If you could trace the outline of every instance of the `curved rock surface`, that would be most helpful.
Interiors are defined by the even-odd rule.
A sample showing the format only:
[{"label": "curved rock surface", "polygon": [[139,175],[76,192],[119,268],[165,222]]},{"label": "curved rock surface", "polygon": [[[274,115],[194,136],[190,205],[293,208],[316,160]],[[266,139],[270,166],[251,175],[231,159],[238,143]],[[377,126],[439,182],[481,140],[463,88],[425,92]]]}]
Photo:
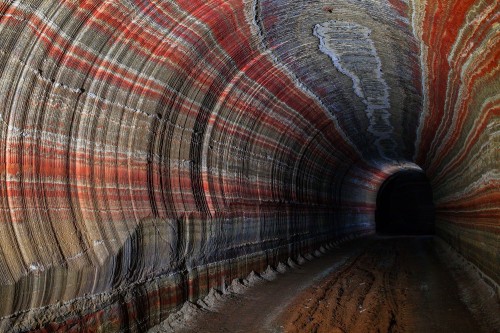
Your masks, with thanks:
[{"label": "curved rock surface", "polygon": [[12,331],[141,331],[162,321],[171,309],[207,294],[210,288],[225,288],[231,281],[317,249],[324,243],[375,232],[376,192],[386,178],[401,170],[423,170],[433,186],[437,234],[478,267],[493,284],[500,284],[500,2],[485,0],[354,0],[322,1],[288,0],[90,1],[0,0],[0,298],[1,329]]}]

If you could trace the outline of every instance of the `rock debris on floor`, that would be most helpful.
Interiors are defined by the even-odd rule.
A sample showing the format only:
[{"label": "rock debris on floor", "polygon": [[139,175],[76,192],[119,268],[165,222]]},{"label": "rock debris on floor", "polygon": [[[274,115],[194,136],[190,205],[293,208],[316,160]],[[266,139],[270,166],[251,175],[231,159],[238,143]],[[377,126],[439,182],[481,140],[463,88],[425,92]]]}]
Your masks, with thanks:
[{"label": "rock debris on floor", "polygon": [[[280,274],[270,268],[259,277],[256,273],[240,283],[235,281],[228,292],[224,294],[214,291],[202,302],[185,304],[182,310],[171,316],[169,320],[154,328],[149,332],[315,332],[319,333],[384,332],[500,332],[500,305],[492,287],[478,280],[477,273],[469,267],[441,241],[431,236],[405,237],[388,237],[378,236],[350,242],[293,268],[288,265],[286,274]],[[474,297],[466,287],[474,290]]]}]

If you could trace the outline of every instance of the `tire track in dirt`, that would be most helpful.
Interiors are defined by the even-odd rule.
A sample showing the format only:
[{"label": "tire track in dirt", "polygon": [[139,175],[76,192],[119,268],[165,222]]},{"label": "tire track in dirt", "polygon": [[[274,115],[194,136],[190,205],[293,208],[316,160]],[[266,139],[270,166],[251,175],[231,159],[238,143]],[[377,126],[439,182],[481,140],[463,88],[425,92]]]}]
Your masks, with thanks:
[{"label": "tire track in dirt", "polygon": [[400,269],[398,269],[397,254],[394,249],[381,246],[378,240],[363,253],[352,261],[351,265],[346,265],[343,270],[336,272],[318,286],[309,291],[306,304],[294,304],[295,311],[289,324],[285,326],[285,332],[345,332],[366,331],[366,323],[371,323],[372,328],[376,327],[382,332],[399,332],[396,313],[402,313],[398,310],[404,302],[404,295],[397,289],[391,288],[395,280],[401,277]]},{"label": "tire track in dirt", "polygon": [[[430,328],[435,332],[477,332],[477,323],[459,300],[445,300],[442,294],[442,289],[451,290],[457,289],[445,270],[438,265],[432,247],[432,237],[411,238],[407,237],[379,237],[360,254],[343,267],[297,297],[280,318],[280,322],[284,324],[284,332],[346,333],[359,332],[423,332]],[[433,313],[439,310],[443,313],[442,320]],[[450,309],[449,313],[444,313],[443,308]],[[442,330],[444,326],[450,330]]]},{"label": "tire track in dirt", "polygon": [[[451,257],[440,247],[435,246],[436,240],[432,237],[389,237],[373,236],[346,243],[310,261],[301,260],[302,265],[290,262],[285,274],[276,274],[272,279],[265,271],[260,278],[257,274],[246,280],[256,282],[249,285],[240,285],[236,293],[223,294],[215,291],[198,303],[186,303],[184,311],[172,314],[174,327],[167,321],[150,332],[256,333],[311,332],[321,333],[420,332],[447,333],[500,332],[496,315],[500,304],[491,297],[485,300],[490,293],[474,283],[474,276],[466,278],[462,276],[462,265]],[[477,315],[475,319],[471,309],[470,299]],[[483,318],[490,312],[491,321]]]}]

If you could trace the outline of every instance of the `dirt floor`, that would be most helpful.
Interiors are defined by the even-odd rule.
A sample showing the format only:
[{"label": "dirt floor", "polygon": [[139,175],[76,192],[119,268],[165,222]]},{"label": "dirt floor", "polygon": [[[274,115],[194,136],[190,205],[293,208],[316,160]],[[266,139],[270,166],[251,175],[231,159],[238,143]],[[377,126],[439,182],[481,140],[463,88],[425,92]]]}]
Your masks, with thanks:
[{"label": "dirt floor", "polygon": [[214,292],[198,304],[186,303],[183,309],[149,332],[308,332],[327,333],[346,332],[500,332],[500,306],[497,294],[477,276],[476,272],[449,249],[443,242],[430,237],[384,237],[378,236],[350,242],[328,252],[309,261],[302,261],[300,266],[289,260],[288,266],[282,265],[277,270],[287,272],[283,274],[270,270],[258,276],[253,275],[240,282],[236,281],[226,294]]}]

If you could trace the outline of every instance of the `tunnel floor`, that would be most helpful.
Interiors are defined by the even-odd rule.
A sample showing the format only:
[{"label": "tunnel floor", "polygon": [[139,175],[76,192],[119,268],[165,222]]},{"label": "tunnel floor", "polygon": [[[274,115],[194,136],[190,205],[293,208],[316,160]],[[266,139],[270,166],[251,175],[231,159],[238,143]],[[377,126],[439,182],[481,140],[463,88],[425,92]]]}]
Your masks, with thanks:
[{"label": "tunnel floor", "polygon": [[370,238],[355,240],[277,276],[269,281],[259,280],[242,292],[223,295],[213,294],[203,303],[189,305],[149,332],[373,332],[500,332],[500,306],[496,294],[480,279],[475,271],[466,265],[441,241],[431,236],[404,237],[400,236],[375,236]]}]

